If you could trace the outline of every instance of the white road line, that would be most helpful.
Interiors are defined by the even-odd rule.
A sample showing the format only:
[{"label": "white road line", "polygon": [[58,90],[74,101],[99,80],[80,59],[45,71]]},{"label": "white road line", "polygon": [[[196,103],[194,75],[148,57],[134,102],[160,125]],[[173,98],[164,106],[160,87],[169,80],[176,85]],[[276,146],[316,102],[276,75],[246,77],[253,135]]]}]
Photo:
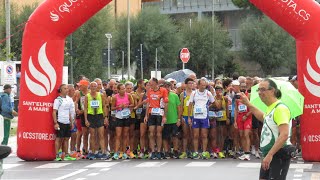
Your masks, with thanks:
[{"label": "white road line", "polygon": [[168,162],[161,162],[163,163],[157,162],[146,162],[139,164],[134,167],[140,167],[138,168],[145,167],[160,167]]},{"label": "white road line", "polygon": [[312,169],[313,164],[291,164],[290,167],[292,169]]},{"label": "white road line", "polygon": [[77,171],[71,173],[58,178],[52,180],[62,180],[70,177],[81,173],[88,170],[89,169],[81,169]]},{"label": "white road line", "polygon": [[120,162],[96,162],[98,163],[94,163],[90,165],[86,166],[86,168],[107,168],[115,165],[119,163]]},{"label": "white road line", "polygon": [[298,173],[303,173],[304,171],[304,169],[296,169],[295,172]]},{"label": "white road line", "polygon": [[261,167],[261,163],[240,163],[236,166],[238,167],[243,168],[260,168]]},{"label": "white road line", "polygon": [[112,168],[104,168],[99,171],[108,171]]},{"label": "white road line", "polygon": [[209,167],[213,165],[214,164],[216,163],[214,162],[192,162],[184,166],[187,167]]},{"label": "white road line", "polygon": [[87,178],[76,178],[78,179],[74,179],[77,180],[85,180]]},{"label": "white road line", "polygon": [[45,164],[34,168],[47,169],[45,168],[50,169],[55,169],[63,167],[68,165],[72,163],[47,163],[49,164]]},{"label": "white road line", "polygon": [[302,174],[294,174],[295,179],[296,178],[298,178],[302,177]]},{"label": "white road line", "polygon": [[129,162],[131,160],[123,160],[123,162]]},{"label": "white road line", "polygon": [[9,169],[23,165],[24,164],[3,164],[3,169],[5,170]]},{"label": "white road line", "polygon": [[302,180],[300,179],[292,179],[295,180]]},{"label": "white road line", "polygon": [[99,174],[100,173],[91,173],[86,176],[95,176]]},{"label": "white road line", "polygon": [[303,160],[302,162],[300,161],[299,161],[298,160],[297,164],[304,164]]}]

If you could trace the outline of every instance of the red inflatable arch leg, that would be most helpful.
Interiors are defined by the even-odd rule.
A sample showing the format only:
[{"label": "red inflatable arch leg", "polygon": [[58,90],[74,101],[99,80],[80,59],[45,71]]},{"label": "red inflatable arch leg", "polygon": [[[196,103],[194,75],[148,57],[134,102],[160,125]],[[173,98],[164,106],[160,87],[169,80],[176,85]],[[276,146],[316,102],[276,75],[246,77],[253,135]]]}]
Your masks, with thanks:
[{"label": "red inflatable arch leg", "polygon": [[22,48],[21,90],[19,106],[18,141],[18,145],[17,156],[24,160],[51,160],[55,159],[55,152],[54,143],[55,135],[53,127],[52,111],[53,101],[58,95],[56,90],[62,81],[62,71],[64,56],[64,50],[65,38],[111,1],[112,0],[47,0],[39,6],[29,19],[24,32]]},{"label": "red inflatable arch leg", "polygon": [[298,75],[299,91],[305,96],[305,104],[304,113],[301,118],[301,133],[302,155],[304,160],[309,161],[320,161],[320,155],[319,151],[320,147],[320,92],[320,28],[319,24],[320,20],[320,6],[315,0],[251,0],[252,3],[261,10],[296,39],[297,57]]}]

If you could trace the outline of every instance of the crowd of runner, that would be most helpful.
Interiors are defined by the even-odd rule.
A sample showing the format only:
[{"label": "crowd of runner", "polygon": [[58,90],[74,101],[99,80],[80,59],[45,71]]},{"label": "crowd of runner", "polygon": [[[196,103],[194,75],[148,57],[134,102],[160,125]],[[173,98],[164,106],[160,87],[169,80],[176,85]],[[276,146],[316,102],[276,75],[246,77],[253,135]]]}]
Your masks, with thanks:
[{"label": "crowd of runner", "polygon": [[[55,100],[53,116],[57,133],[56,148],[57,153],[56,160],[99,159],[111,159],[115,160],[122,159],[181,159],[190,158],[194,159],[231,158],[242,160],[249,160],[253,158],[260,158],[259,142],[262,125],[252,114],[248,108],[240,102],[237,93],[244,92],[250,99],[251,87],[258,83],[262,80],[257,77],[236,77],[209,81],[205,78],[197,79],[195,74],[191,74],[184,82],[178,83],[173,79],[166,80],[162,79],[138,80],[136,84],[129,82],[123,84],[114,80],[104,81],[98,78],[91,82],[86,77],[82,76],[76,85],[60,85],[59,94],[65,93],[66,97],[60,96]],[[299,131],[294,127],[299,127],[299,121],[292,121],[294,125],[292,141],[299,148],[298,140]],[[297,89],[297,76],[289,79]],[[71,109],[66,111],[66,106],[63,102],[69,102]],[[62,119],[63,114],[68,114],[72,118]]]}]

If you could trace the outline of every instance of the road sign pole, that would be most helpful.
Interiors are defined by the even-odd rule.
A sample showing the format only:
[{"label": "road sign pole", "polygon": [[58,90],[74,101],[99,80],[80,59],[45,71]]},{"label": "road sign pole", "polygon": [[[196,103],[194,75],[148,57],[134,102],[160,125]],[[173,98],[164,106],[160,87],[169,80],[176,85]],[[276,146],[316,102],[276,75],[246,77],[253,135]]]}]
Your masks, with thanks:
[{"label": "road sign pole", "polygon": [[183,71],[185,68],[185,63],[183,61]]}]

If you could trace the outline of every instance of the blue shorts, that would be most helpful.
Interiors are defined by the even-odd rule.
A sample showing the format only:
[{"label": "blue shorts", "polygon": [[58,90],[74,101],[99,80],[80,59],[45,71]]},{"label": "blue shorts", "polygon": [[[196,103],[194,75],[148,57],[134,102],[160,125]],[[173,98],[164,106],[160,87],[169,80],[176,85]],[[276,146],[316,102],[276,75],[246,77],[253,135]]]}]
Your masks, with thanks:
[{"label": "blue shorts", "polygon": [[192,128],[204,128],[209,129],[210,127],[210,123],[208,118],[204,119],[198,119],[194,118],[193,121]]},{"label": "blue shorts", "polygon": [[[184,122],[185,120],[186,125],[190,125],[188,123],[188,116],[183,116]],[[193,116],[190,117],[193,122]]]},{"label": "blue shorts", "polygon": [[73,133],[77,132],[77,127],[75,123],[74,122],[74,127],[71,131],[70,129],[70,132]]}]

